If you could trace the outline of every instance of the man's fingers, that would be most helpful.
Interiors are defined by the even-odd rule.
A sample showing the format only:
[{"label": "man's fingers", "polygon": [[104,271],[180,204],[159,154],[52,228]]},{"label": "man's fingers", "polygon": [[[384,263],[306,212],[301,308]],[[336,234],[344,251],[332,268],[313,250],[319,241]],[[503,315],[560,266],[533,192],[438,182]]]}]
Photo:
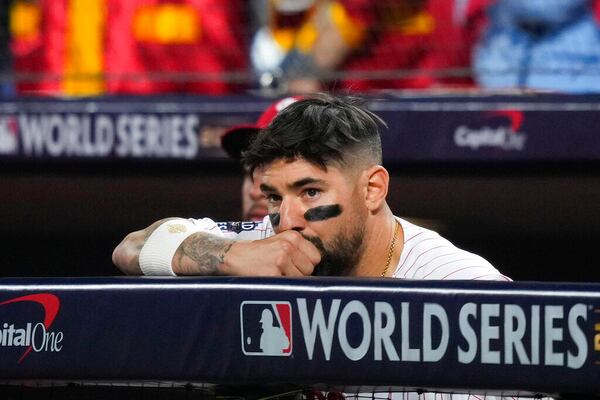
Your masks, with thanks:
[{"label": "man's fingers", "polygon": [[[294,231],[287,231],[281,234],[293,249],[291,254],[295,265],[306,275],[310,275],[315,267],[321,260],[321,254],[317,247],[298,232]],[[297,252],[299,255],[295,257],[294,252]]]},{"label": "man's fingers", "polygon": [[[287,231],[263,240],[254,241],[239,246],[247,247],[248,251],[244,253],[244,259],[252,265],[252,267],[246,264],[243,274],[274,276],[278,275],[291,276],[307,276],[311,275],[316,265],[320,262],[321,258],[319,250],[309,241],[304,238],[299,232],[293,231]],[[237,246],[233,246],[228,254],[230,261]]]},{"label": "man's fingers", "polygon": [[303,237],[302,240],[298,244],[298,249],[309,259],[313,266],[313,267],[317,265],[321,260],[321,254],[317,247],[313,243]]},{"label": "man's fingers", "polygon": [[314,269],[315,265],[310,258],[307,257],[303,252],[298,250],[292,254],[292,262],[295,267],[302,276],[307,276],[311,275]]},{"label": "man's fingers", "polygon": [[291,263],[282,271],[282,276],[293,277],[300,277],[305,276],[303,272],[302,272],[295,264]]},{"label": "man's fingers", "polygon": [[307,276],[311,275],[315,266],[321,261],[321,256],[319,251],[314,244],[309,241],[297,232],[293,232],[290,238],[290,242],[293,247],[293,251],[289,253],[293,264],[303,276]]}]

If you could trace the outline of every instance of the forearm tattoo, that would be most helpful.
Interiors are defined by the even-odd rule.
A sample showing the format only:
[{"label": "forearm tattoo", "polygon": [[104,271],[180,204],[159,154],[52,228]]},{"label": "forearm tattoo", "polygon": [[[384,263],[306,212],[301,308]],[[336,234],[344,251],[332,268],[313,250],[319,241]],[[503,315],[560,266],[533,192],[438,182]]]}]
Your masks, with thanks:
[{"label": "forearm tattoo", "polygon": [[178,265],[178,270],[180,274],[191,275],[216,275],[220,274],[219,267],[224,261],[225,256],[235,241],[208,234],[202,233],[197,233],[192,235],[185,240],[177,251],[174,258],[174,263]]}]

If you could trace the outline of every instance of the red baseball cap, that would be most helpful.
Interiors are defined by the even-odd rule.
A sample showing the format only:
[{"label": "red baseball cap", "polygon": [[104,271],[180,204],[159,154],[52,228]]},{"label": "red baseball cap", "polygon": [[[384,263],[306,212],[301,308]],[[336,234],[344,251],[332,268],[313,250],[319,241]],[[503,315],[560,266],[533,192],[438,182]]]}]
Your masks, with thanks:
[{"label": "red baseball cap", "polygon": [[246,150],[249,145],[251,140],[259,131],[268,127],[271,122],[283,108],[303,98],[300,96],[293,97],[287,97],[279,100],[270,105],[260,116],[255,124],[243,124],[234,126],[227,130],[221,137],[221,145],[228,155],[236,160],[240,160],[242,152]]}]

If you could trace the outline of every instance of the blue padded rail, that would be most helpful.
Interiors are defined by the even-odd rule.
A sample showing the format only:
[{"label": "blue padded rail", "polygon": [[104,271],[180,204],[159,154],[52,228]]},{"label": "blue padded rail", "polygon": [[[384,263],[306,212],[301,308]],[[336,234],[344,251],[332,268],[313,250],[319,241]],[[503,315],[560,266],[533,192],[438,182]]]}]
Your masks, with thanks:
[{"label": "blue padded rail", "polygon": [[285,384],[371,388],[487,391],[509,393],[600,393],[600,284],[409,281],[390,279],[313,278],[293,279],[227,278],[171,278],[121,277],[117,278],[0,279],[0,377],[6,381],[48,380],[109,381],[162,381],[195,382],[224,385]]}]

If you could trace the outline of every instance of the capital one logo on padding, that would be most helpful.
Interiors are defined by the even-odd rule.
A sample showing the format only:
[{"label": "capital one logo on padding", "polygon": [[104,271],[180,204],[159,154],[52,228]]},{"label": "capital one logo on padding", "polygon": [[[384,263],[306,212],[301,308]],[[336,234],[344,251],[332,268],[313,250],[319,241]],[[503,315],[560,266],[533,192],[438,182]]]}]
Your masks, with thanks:
[{"label": "capital one logo on padding", "polygon": [[[0,306],[3,310],[0,314],[0,351],[13,348],[25,348],[17,363],[22,363],[29,354],[33,351],[37,353],[44,352],[60,352],[62,348],[62,341],[64,336],[61,331],[52,331],[50,329],[60,309],[60,299],[55,295],[48,293],[39,293],[21,296],[0,302]],[[21,325],[10,319],[4,319],[4,311],[10,307],[33,303],[42,306],[44,316],[42,321],[31,321],[23,322]]]},{"label": "capital one logo on padding", "polygon": [[245,355],[260,356],[288,356],[292,354],[293,343],[292,342],[292,332],[291,303],[282,301],[243,301],[240,307],[241,333],[241,342],[242,350]]}]

